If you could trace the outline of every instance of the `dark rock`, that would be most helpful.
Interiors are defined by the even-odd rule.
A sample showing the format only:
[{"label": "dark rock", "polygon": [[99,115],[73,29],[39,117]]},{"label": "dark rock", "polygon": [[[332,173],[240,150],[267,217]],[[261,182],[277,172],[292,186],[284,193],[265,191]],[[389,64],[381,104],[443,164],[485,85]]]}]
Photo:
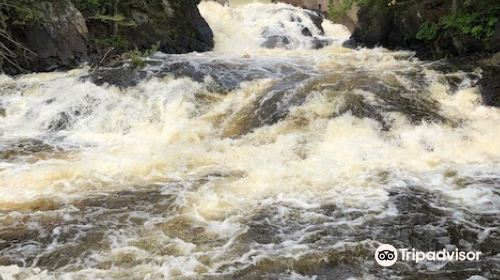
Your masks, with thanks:
[{"label": "dark rock", "polygon": [[[259,46],[266,48],[289,48],[292,42],[290,37],[282,35],[272,35],[267,37],[263,43]],[[317,36],[313,36],[309,32],[309,34],[306,33],[305,37],[308,37],[301,43],[306,43],[309,48],[314,49],[320,49],[329,45],[333,42],[331,39],[318,38]]]},{"label": "dark rock", "polygon": [[118,65],[114,67],[103,67],[82,78],[84,80],[88,80],[98,85],[108,84],[124,88],[137,85],[141,81],[153,77],[157,77],[161,78],[167,75],[172,75],[177,78],[182,77],[188,77],[197,82],[204,82],[207,77],[210,77],[214,83],[210,89],[219,92],[225,92],[237,88],[241,82],[268,77],[270,72],[278,72],[278,70],[271,68],[252,67],[245,60],[241,61],[236,60],[231,62],[223,61],[208,61],[202,60],[198,61],[189,56],[189,59],[179,55],[170,55],[160,54],[145,61],[146,66],[142,69],[133,69],[126,63]]},{"label": "dark rock", "polygon": [[290,44],[290,40],[287,36],[273,35],[274,36],[269,36],[261,45],[262,47],[267,48],[283,48]]},{"label": "dark rock", "polygon": [[145,71],[135,69],[128,67],[121,67],[117,68],[111,68],[107,69],[105,68],[96,72],[95,72],[88,77],[97,85],[102,85],[107,84],[116,86],[121,88],[125,88],[138,85],[137,84],[141,81],[145,79],[148,75]]},{"label": "dark rock", "polygon": [[344,98],[345,100],[343,105],[339,107],[338,114],[340,115],[349,112],[354,116],[359,118],[363,118],[367,117],[371,119],[376,120],[381,126],[383,130],[388,130],[390,125],[385,121],[380,109],[368,103],[362,95],[354,94],[346,94]]},{"label": "dark rock", "polygon": [[[87,60],[87,43],[88,33],[84,18],[81,13],[77,10],[70,0],[48,0],[41,3],[41,22],[35,25],[22,28],[14,28],[12,31],[13,37],[36,54],[32,56],[31,60],[24,61],[20,61],[20,67],[30,71],[47,71],[72,68]],[[17,74],[22,72],[22,69],[12,67],[5,69],[8,74]]]},{"label": "dark rock", "polygon": [[295,69],[288,69],[289,73],[278,82],[266,90],[268,92],[259,98],[250,106],[244,108],[229,119],[223,130],[223,136],[235,138],[250,132],[255,129],[267,125],[272,125],[285,118],[288,114],[291,107],[298,106],[304,102],[311,87],[311,80],[309,75]]},{"label": "dark rock", "polygon": [[418,57],[425,59],[458,56],[464,56],[482,52],[496,52],[500,47],[500,27],[497,25],[497,31],[488,44],[467,34],[454,34],[451,32],[443,32],[434,40],[429,42],[417,39],[417,35],[421,28],[422,24],[429,22],[436,22],[441,18],[448,15],[452,9],[453,1],[439,0],[429,0],[413,1],[388,7],[385,1],[369,0],[358,9],[358,26],[352,34],[351,39],[355,44],[369,47],[382,46],[391,49],[408,49],[416,51]]},{"label": "dark rock", "polygon": [[482,96],[483,103],[486,105],[500,107],[500,64],[495,66],[489,66],[483,67],[482,77],[479,82],[480,84],[480,88]]},{"label": "dark rock", "polygon": [[358,21],[359,28],[356,28],[352,34],[352,40],[363,44],[368,47],[374,47],[378,45],[383,45],[387,43],[388,34],[391,29],[394,15],[387,9],[374,4],[360,7],[358,12],[359,22]]},{"label": "dark rock", "polygon": [[[213,34],[210,28],[199,12],[197,6],[199,0],[153,0],[149,1],[137,0],[119,2],[115,12],[124,17],[126,22],[117,25],[112,21],[103,19],[97,16],[97,12],[76,1],[77,7],[69,0],[44,0],[37,3],[40,7],[42,13],[40,22],[31,25],[19,27],[13,23],[7,27],[15,40],[33,52],[29,59],[19,59],[19,66],[12,65],[8,66],[1,65],[6,73],[13,75],[28,72],[38,72],[69,69],[90,61],[97,65],[106,53],[113,47],[110,57],[135,49],[141,51],[150,50],[153,46],[157,46],[159,51],[170,53],[185,53],[195,51],[201,52],[211,50],[213,46]],[[1,42],[10,47],[9,42]]]},{"label": "dark rock", "polygon": [[342,47],[348,48],[351,49],[355,49],[359,47],[359,43],[355,40],[351,38],[352,39],[347,40],[342,43]]},{"label": "dark rock", "polygon": [[[411,49],[416,51],[418,56],[428,59],[431,55],[431,49],[423,42],[415,38],[422,24],[427,21],[432,22],[447,12],[450,4],[443,0],[433,1],[429,0],[417,1],[407,4],[402,8],[392,7],[388,7],[380,1],[372,0],[358,9],[358,23],[347,46],[364,46],[369,47],[382,46],[391,49]],[[450,40],[443,37],[442,44],[449,44],[442,48],[448,50],[455,48]]]},{"label": "dark rock", "polygon": [[[166,53],[185,53],[195,51],[201,52],[211,50],[214,44],[213,39],[213,34],[207,23],[200,14],[197,5],[199,1],[195,0],[154,0],[150,1],[132,1],[132,4],[126,1],[121,1],[118,7],[118,13],[122,15],[127,19],[133,19],[133,24],[119,26],[118,31],[116,35],[124,42],[124,46],[120,46],[121,51],[134,50],[134,49],[145,50],[150,49],[152,45],[157,45],[159,50]],[[84,15],[89,19],[87,23],[89,28],[89,33],[91,37],[105,39],[115,32],[113,24],[97,19],[92,19],[92,11],[84,11]],[[93,49],[102,55],[102,46],[94,43]]]},{"label": "dark rock", "polygon": [[304,36],[311,37],[312,35],[311,30],[310,32],[309,28],[305,27],[301,30],[302,35]]},{"label": "dark rock", "polygon": [[[411,86],[405,86],[404,84],[383,82],[370,75],[361,75],[358,73],[347,74],[346,72],[341,79],[333,77],[325,78],[330,81],[339,80],[323,88],[343,93],[340,96],[342,101],[338,103],[336,115],[341,115],[349,111],[354,116],[361,118],[368,118],[377,121],[383,130],[389,130],[392,124],[383,117],[390,112],[396,112],[405,116],[412,124],[419,124],[423,122],[448,123],[450,121],[440,114],[438,103],[428,96],[425,92],[426,82],[421,79],[419,73],[410,74],[405,77],[411,78]],[[374,94],[369,102],[364,96],[352,92],[356,89],[372,92]]]},{"label": "dark rock", "polygon": [[500,21],[498,21],[495,26],[495,32],[493,36],[491,38],[489,43],[490,47],[490,49],[494,52],[500,52]]},{"label": "dark rock", "polygon": [[324,34],[324,31],[322,27],[323,18],[320,13],[310,10],[305,10],[306,15],[309,17],[316,27],[320,30],[321,34]]},{"label": "dark rock", "polygon": [[326,39],[321,39],[316,37],[315,36],[311,42],[311,48],[314,49],[320,49],[325,47],[331,44],[332,42],[332,40]]}]

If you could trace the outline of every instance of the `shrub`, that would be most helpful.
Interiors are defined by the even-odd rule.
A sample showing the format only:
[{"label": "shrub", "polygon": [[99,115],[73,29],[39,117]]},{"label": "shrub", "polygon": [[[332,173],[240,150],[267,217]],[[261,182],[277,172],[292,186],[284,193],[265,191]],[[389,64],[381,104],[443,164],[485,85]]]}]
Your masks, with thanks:
[{"label": "shrub", "polygon": [[494,0],[466,0],[464,1],[459,1],[457,6],[446,15],[440,18],[435,22],[427,22],[423,23],[420,30],[417,35],[417,39],[427,41],[434,41],[442,34],[447,34],[454,37],[467,35],[480,40],[487,40],[494,34],[495,26],[499,19],[500,11],[500,1]]}]

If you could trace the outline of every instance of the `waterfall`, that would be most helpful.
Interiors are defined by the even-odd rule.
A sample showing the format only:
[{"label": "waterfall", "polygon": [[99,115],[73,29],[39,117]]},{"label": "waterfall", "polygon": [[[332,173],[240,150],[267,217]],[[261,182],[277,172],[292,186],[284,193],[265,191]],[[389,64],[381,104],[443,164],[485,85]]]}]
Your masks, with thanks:
[{"label": "waterfall", "polygon": [[[157,53],[147,59],[145,69],[131,71],[129,67],[103,68],[91,74],[87,68],[63,72],[31,74],[17,77],[0,76],[0,279],[218,279],[378,279],[458,275],[466,278],[475,274],[498,278],[498,239],[500,164],[500,110],[481,105],[476,83],[479,73],[459,71],[442,62],[418,61],[410,51],[389,51],[382,48],[353,50],[341,47],[350,34],[345,27],[325,21],[319,26],[311,12],[283,4],[272,5],[259,3],[226,7],[210,2],[202,2],[199,9],[214,30],[216,46],[213,52],[176,55]],[[407,264],[380,269],[373,260],[375,249],[382,241],[403,248],[414,246],[421,250],[466,249],[484,251],[479,263]]]}]

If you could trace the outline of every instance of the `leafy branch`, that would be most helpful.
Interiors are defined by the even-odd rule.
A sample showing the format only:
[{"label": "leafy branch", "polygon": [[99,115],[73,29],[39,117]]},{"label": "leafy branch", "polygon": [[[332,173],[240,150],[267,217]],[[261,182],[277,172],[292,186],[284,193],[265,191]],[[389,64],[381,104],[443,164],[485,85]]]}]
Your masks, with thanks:
[{"label": "leafy branch", "polygon": [[466,0],[460,5],[456,6],[454,11],[450,11],[450,13],[440,18],[435,22],[427,22],[423,23],[417,35],[417,39],[429,42],[434,41],[442,34],[448,34],[452,36],[460,36],[467,35],[480,40],[487,40],[493,36],[495,31],[495,26],[499,19],[500,9],[500,2],[493,0]]}]

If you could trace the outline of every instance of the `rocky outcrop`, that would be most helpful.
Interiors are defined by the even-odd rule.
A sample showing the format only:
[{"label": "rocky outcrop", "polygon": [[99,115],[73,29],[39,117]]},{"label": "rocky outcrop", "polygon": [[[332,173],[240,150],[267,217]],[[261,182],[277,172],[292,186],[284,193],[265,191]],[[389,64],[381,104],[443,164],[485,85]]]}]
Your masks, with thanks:
[{"label": "rocky outcrop", "polygon": [[417,35],[424,23],[436,22],[444,16],[449,15],[454,8],[453,1],[441,0],[422,0],[402,2],[394,1],[395,5],[387,7],[387,1],[369,0],[358,9],[358,20],[357,27],[353,33],[349,44],[363,45],[368,47],[381,46],[391,49],[408,49],[416,51],[418,56],[422,58],[437,58],[455,56],[462,56],[480,52],[497,52],[500,48],[500,24],[497,23],[495,34],[490,40],[480,40],[466,34],[450,34],[446,32],[439,32],[436,40],[428,41],[417,39]]},{"label": "rocky outcrop", "polygon": [[[145,51],[154,48],[167,53],[185,53],[195,51],[201,52],[211,50],[213,46],[213,35],[210,28],[197,9],[198,0],[130,0],[126,1],[114,0],[114,6],[104,2],[107,6],[106,15],[101,15],[102,7],[97,11],[95,7],[83,5],[84,1],[74,0],[43,0],[35,4],[40,14],[36,21],[21,25],[12,24],[8,28],[13,40],[22,45],[22,49],[30,55],[19,56],[14,63],[1,65],[3,70],[8,74],[62,70],[76,67],[84,62],[98,63],[106,52],[115,55],[132,50]],[[10,41],[2,42],[2,44],[13,46]]]},{"label": "rocky outcrop", "polygon": [[[417,51],[417,55],[421,57],[430,57],[433,46],[429,46],[423,41],[417,39],[417,35],[422,24],[426,22],[433,22],[448,12],[451,7],[451,1],[442,0],[434,1],[436,0],[413,1],[403,6],[393,7],[388,7],[385,1],[371,0],[365,5],[361,6],[358,11],[358,24],[351,37],[352,43],[369,47],[382,46],[391,49],[409,49]],[[443,40],[444,43],[450,43],[450,40]],[[450,46],[444,46],[447,50]]]},{"label": "rocky outcrop", "polygon": [[154,0],[150,1],[119,1],[115,12],[126,19],[117,26],[113,23],[92,17],[92,11],[84,11],[89,29],[89,33],[92,37],[97,39],[97,44],[93,44],[92,48],[100,53],[102,46],[98,43],[111,36],[120,39],[120,44],[116,48],[124,50],[129,50],[137,48],[141,50],[148,49],[153,45],[156,45],[160,51],[168,53],[183,53],[195,51],[201,52],[213,49],[213,34],[210,28],[197,9],[198,0]]},{"label": "rocky outcrop", "polygon": [[40,8],[41,15],[38,24],[25,27],[14,27],[11,31],[13,38],[17,39],[22,45],[33,52],[27,59],[20,61],[18,68],[11,65],[5,71],[15,74],[25,69],[31,71],[48,71],[57,69],[74,67],[88,59],[87,52],[88,31],[86,26],[84,17],[75,7],[70,0],[48,0],[41,3]]},{"label": "rocky outcrop", "polygon": [[488,66],[483,68],[483,72],[482,77],[480,80],[480,84],[483,101],[485,105],[500,107],[500,66]]},{"label": "rocky outcrop", "polygon": [[483,103],[490,106],[500,107],[500,51],[488,59],[483,59],[480,66],[482,70],[481,78],[479,82]]}]

